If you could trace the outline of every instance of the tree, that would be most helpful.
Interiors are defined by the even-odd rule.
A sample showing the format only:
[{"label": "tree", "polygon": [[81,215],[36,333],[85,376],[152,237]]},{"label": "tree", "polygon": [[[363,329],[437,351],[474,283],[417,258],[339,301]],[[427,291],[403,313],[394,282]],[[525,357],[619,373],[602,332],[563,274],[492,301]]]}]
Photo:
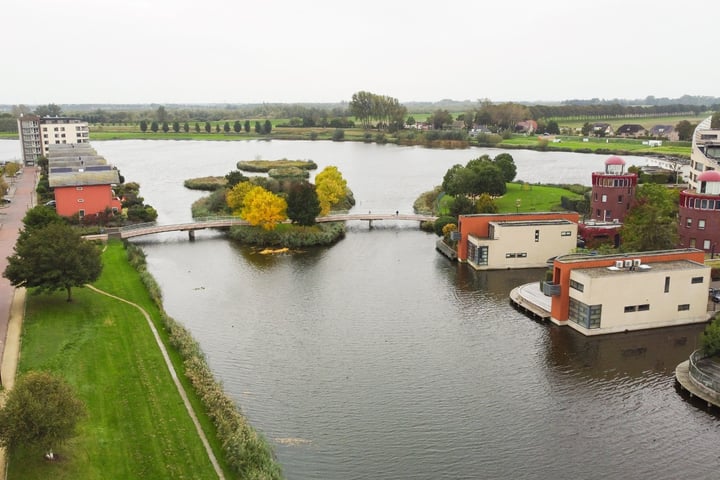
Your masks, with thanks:
[{"label": "tree", "polygon": [[498,208],[495,202],[491,196],[486,193],[482,193],[478,198],[475,204],[475,209],[476,213],[498,213]]},{"label": "tree", "polygon": [[460,195],[455,197],[450,207],[449,212],[451,216],[456,217],[463,215],[475,213],[475,203],[468,197],[464,195]]},{"label": "tree", "polygon": [[546,127],[546,132],[550,134],[560,134],[560,130],[557,121],[553,120],[549,120]]},{"label": "tree", "polygon": [[158,122],[156,121],[152,121],[151,126],[150,128],[153,133],[156,133],[158,130]]},{"label": "tree", "polygon": [[145,133],[147,131],[148,127],[147,121],[143,120],[140,123],[140,129],[142,133]]},{"label": "tree", "polygon": [[328,166],[315,176],[316,189],[321,209],[320,215],[325,216],[331,211],[332,207],[339,203],[347,194],[346,190],[347,186],[347,182],[342,176],[336,166]]},{"label": "tree", "polygon": [[85,414],[85,404],[77,398],[69,384],[63,379],[47,372],[37,372],[31,371],[19,378],[13,389],[9,391],[5,405],[0,411],[0,443],[11,452],[21,446],[42,449],[48,459],[54,459],[53,449],[74,435],[76,425]]},{"label": "tree", "polygon": [[256,120],[254,129],[255,133],[260,134],[262,133],[262,126],[260,122]]},{"label": "tree", "polygon": [[231,211],[235,214],[239,216],[244,205],[244,200],[248,192],[256,186],[247,180],[246,181],[242,181],[234,185],[226,194],[226,202]]},{"label": "tree", "polygon": [[711,117],[711,123],[710,128],[713,129],[720,129],[720,112],[715,112]]},{"label": "tree", "polygon": [[200,130],[200,126],[198,122],[196,122],[194,126],[194,129],[196,133],[199,133],[201,129]]},{"label": "tree", "polygon": [[3,274],[13,286],[37,287],[37,292],[51,292],[64,289],[67,293],[67,302],[72,301],[71,287],[80,287],[99,278],[102,268],[100,252],[95,245],[82,239],[74,229],[66,224],[52,222],[43,227],[32,228],[20,234],[14,248],[14,254],[8,258],[8,264]]},{"label": "tree", "polygon": [[590,133],[592,127],[591,127],[590,123],[586,122],[585,122],[582,127],[581,130],[581,134],[584,136],[588,136]]},{"label": "tree", "polygon": [[225,175],[225,178],[227,183],[227,187],[230,188],[236,187],[235,186],[240,183],[248,180],[248,178],[242,174],[239,170],[234,170]]},{"label": "tree", "polygon": [[42,117],[47,116],[62,116],[63,114],[61,107],[53,103],[46,105],[41,105],[37,107],[34,111],[35,115]]},{"label": "tree", "polygon": [[268,119],[265,120],[263,128],[263,133],[267,135],[271,133],[272,129],[272,124],[270,120]]},{"label": "tree", "polygon": [[494,163],[499,167],[503,174],[504,180],[507,183],[511,182],[515,179],[517,172],[516,166],[513,158],[510,154],[506,153],[498,154],[494,159]]},{"label": "tree", "polygon": [[678,240],[677,224],[678,200],[678,192],[658,184],[644,184],[637,189],[634,204],[625,217],[620,233],[622,241],[622,250],[629,252],[638,252],[676,248]]},{"label": "tree", "polygon": [[684,141],[690,141],[694,132],[696,125],[692,124],[687,120],[682,120],[675,126],[676,132],[677,130],[679,136],[679,140]]},{"label": "tree", "polygon": [[174,121],[172,125],[172,128],[175,133],[178,133],[180,130],[180,126],[179,122],[175,121]]},{"label": "tree", "polygon": [[41,204],[26,211],[23,221],[24,229],[19,233],[22,237],[28,235],[34,231],[45,227],[53,223],[62,224],[67,224],[64,218],[57,214],[54,208],[48,208]]},{"label": "tree", "polygon": [[167,122],[163,122],[162,125],[162,130],[164,133],[168,133],[169,129],[169,126]]},{"label": "tree", "polygon": [[168,115],[166,110],[164,106],[159,106],[156,111],[156,119],[159,123],[163,123],[167,121],[168,119]]},{"label": "tree", "polygon": [[449,125],[453,122],[453,118],[451,114],[446,110],[438,109],[429,117],[427,121],[432,124],[434,129],[441,130],[444,126]]},{"label": "tree", "polygon": [[216,133],[220,133],[221,129],[220,125],[218,122],[215,126],[215,131]]},{"label": "tree", "polygon": [[316,224],[316,217],[322,212],[315,185],[303,181],[294,183],[289,192],[287,198],[287,214],[289,219],[294,223],[306,226],[310,226]]},{"label": "tree", "polygon": [[183,125],[183,131],[186,133],[188,133],[190,129],[188,122],[185,122]]},{"label": "tree", "polygon": [[279,222],[283,221],[288,218],[286,214],[287,206],[286,200],[270,192],[259,186],[254,186],[245,196],[240,216],[254,226],[260,226],[266,230],[273,230]]},{"label": "tree", "polygon": [[240,122],[236,120],[233,125],[233,131],[236,133],[240,133],[242,130],[242,126]]},{"label": "tree", "polygon": [[251,125],[249,120],[246,120],[244,123],[244,130],[247,134],[248,133],[251,131]]},{"label": "tree", "polygon": [[225,134],[229,133],[231,128],[229,122],[226,121],[223,126],[223,130]]},{"label": "tree", "polygon": [[207,133],[211,133],[211,126],[210,122],[206,122],[205,125],[205,132]]}]

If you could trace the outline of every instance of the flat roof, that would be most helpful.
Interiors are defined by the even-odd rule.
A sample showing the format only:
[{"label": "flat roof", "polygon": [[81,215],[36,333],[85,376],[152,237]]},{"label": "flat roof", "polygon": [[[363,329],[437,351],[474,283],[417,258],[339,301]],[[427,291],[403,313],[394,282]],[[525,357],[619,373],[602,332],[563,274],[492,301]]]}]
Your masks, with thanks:
[{"label": "flat roof", "polygon": [[692,270],[705,269],[710,270],[710,267],[688,260],[672,260],[674,261],[657,262],[638,267],[632,269],[624,267],[620,268],[603,266],[601,267],[583,268],[573,269],[571,275],[576,273],[588,275],[588,277],[595,278],[617,275],[641,275],[647,272],[665,272],[685,270]]},{"label": "flat roof", "polygon": [[498,221],[490,222],[490,224],[499,225],[505,227],[539,226],[556,225],[575,225],[575,223],[565,219],[551,219],[547,220],[510,220]]},{"label": "flat roof", "polygon": [[599,255],[595,255],[584,253],[572,253],[556,257],[555,261],[562,263],[578,263],[585,262],[589,260],[625,260],[639,258],[643,258],[659,256],[671,254],[692,253],[698,253],[703,251],[693,248],[681,248],[683,249],[660,250],[641,252],[636,252],[619,254]]}]

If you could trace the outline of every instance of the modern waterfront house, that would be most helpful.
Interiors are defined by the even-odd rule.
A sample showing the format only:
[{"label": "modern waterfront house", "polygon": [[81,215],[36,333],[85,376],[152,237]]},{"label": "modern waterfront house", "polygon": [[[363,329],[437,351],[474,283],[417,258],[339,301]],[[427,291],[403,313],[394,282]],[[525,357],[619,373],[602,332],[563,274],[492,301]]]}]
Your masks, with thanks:
[{"label": "modern waterfront house", "polygon": [[107,163],[104,157],[97,155],[96,151],[88,144],[77,145],[73,144],[59,145],[51,145],[48,150],[49,186],[54,189],[56,211],[59,215],[69,217],[77,214],[80,218],[101,213],[108,209],[114,212],[119,211],[122,207],[122,201],[115,196],[112,187],[120,183],[120,178],[118,170]]},{"label": "modern waterfront house", "polygon": [[546,266],[549,258],[571,252],[577,246],[577,230],[578,214],[574,212],[541,212],[543,213],[487,214],[461,215],[458,220],[458,229],[460,236],[458,244],[458,261],[466,262],[476,269],[481,270],[527,268],[541,268]]},{"label": "modern waterfront house", "polygon": [[680,246],[701,249],[706,252],[714,255],[720,239],[720,171],[706,170],[695,177],[697,185],[696,189],[689,189],[681,192],[679,199],[679,214],[678,229]]},{"label": "modern waterfront house", "polygon": [[49,116],[41,117],[29,114],[23,114],[18,120],[18,128],[23,160],[26,165],[33,165],[39,156],[47,156],[49,147],[53,145],[80,144],[89,142],[89,128],[87,123],[77,118],[63,117],[53,117]]},{"label": "modern waterfront house", "polygon": [[551,297],[550,320],[557,325],[567,325],[586,335],[594,335],[704,322],[708,321],[707,310],[707,299],[710,280],[710,267],[704,265],[704,253],[696,249],[679,249],[675,250],[644,252],[635,254],[603,255],[570,254],[555,258],[553,264],[552,282],[543,282],[543,293]]}]

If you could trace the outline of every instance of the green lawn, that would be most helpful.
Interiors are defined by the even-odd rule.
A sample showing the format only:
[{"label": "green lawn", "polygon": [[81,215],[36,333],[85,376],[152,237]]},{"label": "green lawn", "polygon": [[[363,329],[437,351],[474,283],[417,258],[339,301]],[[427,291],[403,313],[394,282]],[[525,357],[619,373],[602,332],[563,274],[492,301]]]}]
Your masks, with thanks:
[{"label": "green lawn", "polygon": [[[49,370],[62,375],[74,386],[87,407],[88,415],[79,428],[79,435],[57,450],[60,461],[50,462],[22,451],[10,457],[8,479],[123,479],[138,478],[209,479],[217,477],[169,373],[145,319],[136,308],[84,288],[73,290],[73,303],[66,303],[64,291],[51,295],[28,295],[22,342],[20,373],[30,370]],[[159,312],[151,300],[136,271],[127,263],[125,251],[120,243],[111,243],[103,255],[104,270],[101,278],[94,286],[139,304],[151,314],[158,325]],[[217,455],[220,450],[207,417],[199,415]],[[196,405],[198,400],[189,392]]]},{"label": "green lawn", "polygon": [[[536,212],[559,211],[564,210],[561,206],[561,197],[564,196],[573,199],[581,199],[582,196],[564,188],[552,186],[514,183],[507,183],[507,192],[501,197],[495,199],[495,202],[498,207],[498,213],[527,212]],[[443,195],[439,202],[439,209],[442,215],[448,214],[453,197],[449,195]],[[516,200],[520,200],[519,207]]]},{"label": "green lawn", "polygon": [[[558,136],[554,138],[561,139],[560,143],[554,143],[551,137],[545,148],[549,151],[558,150],[602,153],[612,151],[620,155],[624,154],[629,155],[668,155],[689,158],[691,150],[691,142],[670,142],[664,141],[662,146],[652,147],[642,144],[642,140],[636,139],[587,137],[588,141],[584,142],[582,137],[572,136]],[[511,138],[503,140],[497,147],[508,147],[513,148],[524,147],[536,149],[542,144],[536,135],[529,136],[515,135]]]}]

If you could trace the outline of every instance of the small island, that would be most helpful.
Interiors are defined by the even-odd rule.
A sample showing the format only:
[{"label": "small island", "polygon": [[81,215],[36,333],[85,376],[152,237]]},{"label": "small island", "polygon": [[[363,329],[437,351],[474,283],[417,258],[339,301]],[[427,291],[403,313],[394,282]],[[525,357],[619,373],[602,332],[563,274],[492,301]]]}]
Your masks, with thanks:
[{"label": "small island", "polygon": [[[209,195],[196,201],[192,207],[192,217],[235,216],[245,220],[248,224],[230,227],[228,237],[244,244],[278,248],[269,252],[284,252],[289,248],[329,245],[344,237],[345,231],[344,222],[317,223],[316,218],[335,212],[346,212],[356,203],[352,193],[337,167],[329,166],[317,174],[314,183],[308,182],[309,170],[317,169],[317,165],[311,161],[272,160],[238,161],[238,170],[231,171],[223,177],[204,177],[185,180],[184,184],[188,188],[210,191]],[[267,176],[245,176],[243,172],[267,173]]]}]

